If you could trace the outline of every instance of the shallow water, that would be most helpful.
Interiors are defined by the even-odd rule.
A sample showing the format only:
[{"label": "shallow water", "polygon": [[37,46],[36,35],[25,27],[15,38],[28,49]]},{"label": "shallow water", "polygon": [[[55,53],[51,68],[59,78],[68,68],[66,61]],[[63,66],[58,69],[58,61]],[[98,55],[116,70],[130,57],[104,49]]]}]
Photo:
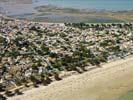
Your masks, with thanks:
[{"label": "shallow water", "polygon": [[112,18],[103,17],[95,16],[88,16],[82,17],[84,16],[80,17],[79,16],[75,17],[77,16],[65,15],[51,14],[43,14],[45,15],[38,16],[37,15],[35,19],[37,19],[41,21],[56,22],[60,23],[63,22],[63,23],[66,22],[71,22],[69,23],[74,22],[78,23],[81,22],[86,22],[91,23],[104,22],[102,23],[106,22],[104,23],[108,22],[106,23],[117,22],[122,22],[124,21],[114,19]]},{"label": "shallow water", "polygon": [[4,0],[0,0],[0,12],[2,12],[8,15],[22,14],[26,13],[33,12],[33,7],[32,2],[28,2],[28,0],[27,0],[27,4],[26,2],[17,2],[20,1],[24,1],[22,0],[9,0],[8,2],[4,2]]},{"label": "shallow water", "polygon": [[65,7],[76,8],[80,9],[78,8],[85,9],[93,9],[104,10],[102,9],[111,10],[133,10],[133,5],[132,7],[133,3],[133,0],[34,0],[36,1],[35,4],[36,5],[43,5],[41,4],[50,5],[48,4],[53,5]]},{"label": "shallow water", "polygon": [[9,2],[4,2],[4,0],[0,0],[0,13],[1,11],[9,15],[15,15],[29,13],[33,13],[35,11],[34,8],[42,5],[52,5],[56,6],[72,8],[85,9],[89,9],[104,10],[102,9],[109,10],[116,10],[114,11],[123,10],[133,10],[133,0],[6,0]]},{"label": "shallow water", "polygon": [[34,16],[31,14],[38,12],[34,9],[37,7],[43,5],[52,5],[60,7],[69,8],[87,9],[103,10],[116,10],[114,11],[123,10],[133,10],[133,0],[6,0],[9,2],[2,2],[5,0],[0,0],[0,12],[2,12],[9,16],[20,18],[26,18],[33,19],[33,17],[35,17],[34,19],[51,22],[120,22],[122,21],[110,18],[106,18],[94,16],[92,18],[91,16],[87,17],[82,17],[82,18],[70,16],[60,15],[53,14],[49,14],[45,15],[45,14],[41,16]]}]

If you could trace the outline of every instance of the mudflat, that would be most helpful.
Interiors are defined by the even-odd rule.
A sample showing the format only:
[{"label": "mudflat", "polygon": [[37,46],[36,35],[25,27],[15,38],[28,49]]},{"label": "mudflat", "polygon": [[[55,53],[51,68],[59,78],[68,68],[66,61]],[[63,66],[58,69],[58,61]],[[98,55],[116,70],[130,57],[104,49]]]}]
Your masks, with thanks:
[{"label": "mudflat", "polygon": [[132,85],[133,83],[133,57],[130,57],[128,58],[116,61],[111,62],[103,65],[102,68],[98,68],[94,70],[78,75],[74,75],[70,77],[66,78],[61,81],[54,82],[48,86],[41,86],[38,88],[34,88],[30,90],[26,91],[25,91],[23,95],[17,96],[8,99],[11,100],[119,100],[120,97],[128,91],[133,89]]}]

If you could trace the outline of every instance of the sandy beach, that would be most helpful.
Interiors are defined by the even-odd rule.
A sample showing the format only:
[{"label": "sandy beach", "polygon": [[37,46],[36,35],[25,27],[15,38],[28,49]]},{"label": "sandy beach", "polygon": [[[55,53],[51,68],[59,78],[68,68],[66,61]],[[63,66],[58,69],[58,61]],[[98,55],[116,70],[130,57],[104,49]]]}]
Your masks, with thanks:
[{"label": "sandy beach", "polygon": [[119,100],[119,97],[129,91],[133,89],[132,85],[133,83],[133,57],[129,57],[129,58],[124,59],[108,63],[103,65],[102,68],[98,68],[94,70],[78,75],[74,75],[70,77],[63,79],[62,81],[54,82],[48,86],[41,86],[38,88],[34,88],[30,90],[24,92],[24,94],[20,96],[16,96],[8,99],[11,100]]}]

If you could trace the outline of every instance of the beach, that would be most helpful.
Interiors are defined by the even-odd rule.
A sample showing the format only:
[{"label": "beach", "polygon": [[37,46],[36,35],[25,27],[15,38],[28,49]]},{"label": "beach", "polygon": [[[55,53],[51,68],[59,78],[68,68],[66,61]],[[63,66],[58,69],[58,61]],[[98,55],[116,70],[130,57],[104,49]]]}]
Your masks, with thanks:
[{"label": "beach", "polygon": [[133,57],[128,57],[128,58],[111,62],[106,64],[102,65],[102,67],[79,75],[74,75],[70,77],[66,78],[61,81],[58,81],[54,82],[48,86],[41,86],[38,88],[34,88],[30,90],[26,91],[25,91],[23,95],[17,96],[8,99],[11,100],[119,100],[120,97],[127,92],[133,89],[132,85],[133,83],[133,78],[132,80],[133,74]]},{"label": "beach", "polygon": [[133,1],[129,0],[124,1],[118,0],[104,1],[106,0],[72,0],[74,1],[68,0],[5,0],[0,0],[0,68],[0,100],[70,100],[132,100],[133,90],[133,20]]}]

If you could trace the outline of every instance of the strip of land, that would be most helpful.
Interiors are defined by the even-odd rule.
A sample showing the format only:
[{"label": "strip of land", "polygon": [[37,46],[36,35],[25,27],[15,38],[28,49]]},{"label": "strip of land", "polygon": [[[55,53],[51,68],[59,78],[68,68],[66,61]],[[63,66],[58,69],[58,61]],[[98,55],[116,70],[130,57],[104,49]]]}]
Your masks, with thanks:
[{"label": "strip of land", "polygon": [[132,85],[133,83],[133,57],[131,57],[117,61],[111,62],[103,65],[102,68],[99,68],[85,73],[80,75],[75,75],[65,79],[61,81],[55,82],[46,87],[44,86],[42,86],[38,88],[34,88],[30,90],[24,92],[24,95],[12,97],[13,98],[9,98],[9,100],[119,100],[119,97],[128,91],[133,89]]},{"label": "strip of land", "polygon": [[34,21],[35,20],[40,21],[57,22],[133,22],[133,13],[132,9],[131,11],[112,11],[100,10],[102,11],[92,10],[82,9],[66,8],[58,7],[50,5],[43,5],[45,6],[40,6],[35,8],[36,12],[37,11],[36,13],[32,15]]},{"label": "strip of land", "polygon": [[133,12],[132,10],[124,11],[109,11],[103,10],[97,11],[99,10],[86,9],[82,9],[68,8],[64,8],[51,5],[45,5],[43,6],[35,7],[34,10],[34,12],[31,11],[31,12],[23,14],[14,14],[16,13],[12,14],[14,15],[6,14],[12,17],[18,18],[21,19],[26,19],[39,22],[43,22],[56,23],[77,23],[81,22],[90,23],[114,23],[129,22],[133,22]]}]

